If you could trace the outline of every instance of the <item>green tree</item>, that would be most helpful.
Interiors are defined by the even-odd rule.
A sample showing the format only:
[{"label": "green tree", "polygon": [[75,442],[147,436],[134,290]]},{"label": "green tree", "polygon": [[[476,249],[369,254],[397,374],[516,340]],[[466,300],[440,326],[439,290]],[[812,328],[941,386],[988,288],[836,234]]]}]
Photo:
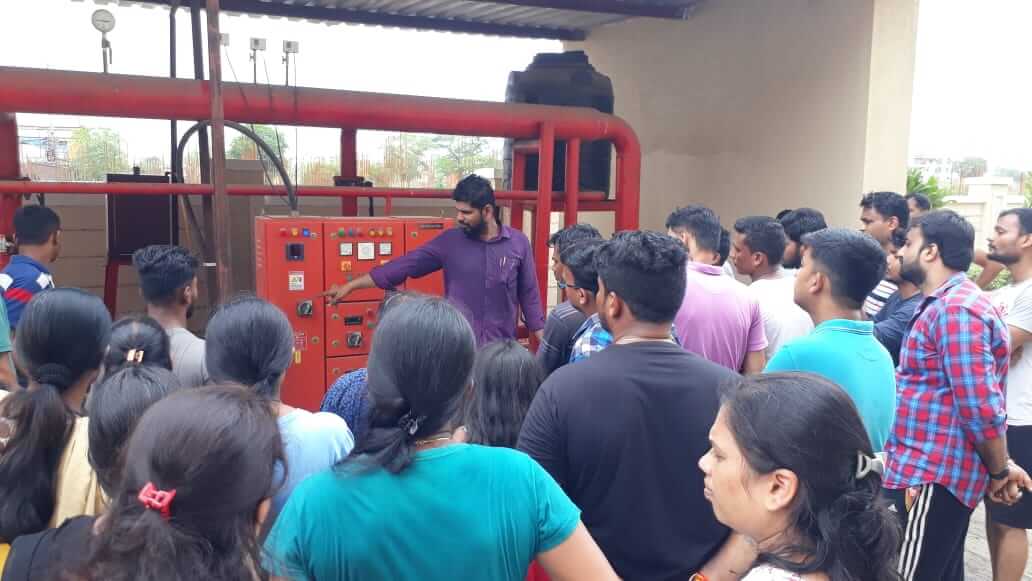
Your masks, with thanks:
[{"label": "green tree", "polygon": [[435,186],[440,187],[445,187],[457,180],[478,170],[486,168],[501,169],[502,163],[500,152],[492,148],[489,140],[482,137],[437,136],[434,141],[437,156],[434,161],[434,168]]},{"label": "green tree", "polygon": [[130,169],[126,154],[122,151],[119,133],[109,129],[87,128],[78,128],[73,132],[69,149],[69,160],[76,180],[87,181],[105,181],[107,173],[127,173]]},{"label": "green tree", "polygon": [[[239,159],[254,160],[261,159],[271,184],[282,184],[282,181],[272,162],[267,157],[263,150],[259,158],[259,150],[257,145],[249,136],[238,134],[230,143],[227,153],[227,159]],[[289,149],[284,133],[278,128],[266,125],[254,125],[251,129],[277,153],[288,172],[291,172],[291,163],[287,156]]]},{"label": "green tree", "polygon": [[373,180],[376,186],[413,187],[430,186],[432,174],[432,164],[428,158],[431,151],[434,147],[434,140],[432,136],[420,134],[401,133],[387,137],[385,144],[383,165],[384,175],[380,181]]},{"label": "green tree", "polygon": [[914,193],[922,194],[928,197],[932,205],[933,209],[940,208],[945,205],[945,197],[950,193],[939,186],[935,176],[925,179],[922,171],[917,168],[909,168],[907,174],[907,194]]}]

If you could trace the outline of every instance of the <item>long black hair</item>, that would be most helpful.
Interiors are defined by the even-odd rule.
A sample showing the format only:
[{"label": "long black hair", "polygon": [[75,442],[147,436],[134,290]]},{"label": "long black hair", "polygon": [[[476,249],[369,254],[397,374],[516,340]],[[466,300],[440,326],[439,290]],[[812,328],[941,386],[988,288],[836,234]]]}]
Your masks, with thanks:
[{"label": "long black hair", "polygon": [[[104,360],[105,375],[111,375],[128,365],[150,365],[172,370],[171,347],[168,335],[158,322],[149,316],[140,315],[122,318],[111,327],[110,345]],[[130,354],[135,356],[130,360]]]},{"label": "long black hair", "polygon": [[121,477],[122,457],[124,449],[137,422],[150,406],[181,387],[179,380],[169,369],[154,365],[139,364],[126,366],[112,373],[106,373],[104,380],[93,388],[88,402],[89,422],[89,460],[106,495],[113,496]]},{"label": "long black hair", "polygon": [[885,581],[899,579],[896,569],[900,539],[900,524],[881,495],[881,476],[872,472],[861,478],[857,478],[858,454],[873,457],[872,446],[856,406],[845,391],[823,377],[806,373],[773,373],[737,379],[725,386],[723,405],[731,432],[749,467],[756,473],[766,474],[778,469],[786,469],[795,473],[799,482],[789,526],[794,535],[787,545],[770,549],[760,554],[759,561],[800,574],[823,572],[833,581]]},{"label": "long black hair", "polygon": [[[268,579],[268,574],[260,568],[261,554],[256,532],[256,517],[260,503],[274,494],[274,473],[276,464],[283,461],[283,450],[276,419],[265,399],[242,387],[223,385],[180,390],[152,405],[139,421],[126,450],[124,479],[112,499],[112,505],[91,548],[91,553],[80,578],[117,581],[152,579],[175,581],[202,579],[218,581],[249,581]],[[166,521],[160,511],[145,507],[137,497],[149,482],[162,491],[175,491]]]},{"label": "long black hair", "polygon": [[231,301],[219,309],[207,325],[205,349],[206,366],[212,379],[218,382],[232,382],[252,387],[259,395],[269,399],[278,399],[281,381],[292,360],[294,342],[292,328],[286,316],[279,308],[264,300],[251,296],[242,296]]},{"label": "long black hair", "polygon": [[466,402],[462,421],[468,433],[468,443],[515,448],[523,421],[534,397],[545,376],[544,372],[533,355],[515,340],[508,339],[491,343],[481,349],[476,356],[473,374],[473,392]]},{"label": "long black hair", "polygon": [[89,373],[98,371],[110,334],[111,320],[107,310],[99,298],[77,289],[61,288],[39,292],[28,305],[19,323],[16,346],[18,360],[34,385],[30,389],[13,391],[0,405],[0,419],[14,426],[12,438],[0,450],[0,541],[7,542],[20,535],[37,532],[46,527],[55,509],[57,467],[73,427],[75,416],[63,400],[63,395]]},{"label": "long black hair", "polygon": [[399,473],[411,463],[416,440],[439,433],[457,419],[464,391],[468,385],[475,355],[475,339],[469,323],[456,308],[443,299],[430,297],[412,297],[388,310],[378,324],[368,363],[368,392],[373,407],[368,430],[346,462],[362,462],[368,465],[383,467],[393,473]]}]

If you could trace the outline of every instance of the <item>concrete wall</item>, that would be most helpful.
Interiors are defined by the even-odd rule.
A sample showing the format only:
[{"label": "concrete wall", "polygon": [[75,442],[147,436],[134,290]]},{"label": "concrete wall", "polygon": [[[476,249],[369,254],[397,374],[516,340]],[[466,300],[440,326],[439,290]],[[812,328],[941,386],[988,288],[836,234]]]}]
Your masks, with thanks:
[{"label": "concrete wall", "polygon": [[670,209],[693,201],[714,207],[727,225],[739,216],[808,205],[823,209],[832,223],[851,226],[857,224],[857,204],[863,190],[904,188],[917,10],[917,0],[710,0],[686,22],[638,19],[599,28],[584,43],[570,43],[567,48],[587,50],[593,65],[615,82],[616,112],[636,129],[644,147],[641,226],[660,229]]}]

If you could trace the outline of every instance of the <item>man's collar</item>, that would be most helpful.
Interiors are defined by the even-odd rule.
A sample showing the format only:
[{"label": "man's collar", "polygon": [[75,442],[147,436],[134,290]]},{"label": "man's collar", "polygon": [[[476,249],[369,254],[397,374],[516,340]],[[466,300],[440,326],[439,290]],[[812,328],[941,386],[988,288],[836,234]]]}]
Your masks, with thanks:
[{"label": "man's collar", "polygon": [[688,269],[697,272],[708,275],[723,275],[723,271],[722,267],[715,266],[689,260],[687,264]]}]

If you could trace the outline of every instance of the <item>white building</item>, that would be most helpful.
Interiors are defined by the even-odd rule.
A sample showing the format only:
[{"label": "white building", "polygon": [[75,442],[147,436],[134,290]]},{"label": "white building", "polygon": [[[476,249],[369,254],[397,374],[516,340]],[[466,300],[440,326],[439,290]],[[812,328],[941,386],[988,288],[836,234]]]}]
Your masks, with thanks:
[{"label": "white building", "polygon": [[954,184],[960,182],[959,174],[954,171],[955,160],[949,157],[914,156],[909,162],[909,167],[920,170],[926,179],[935,177],[940,187],[948,190],[952,190]]}]

